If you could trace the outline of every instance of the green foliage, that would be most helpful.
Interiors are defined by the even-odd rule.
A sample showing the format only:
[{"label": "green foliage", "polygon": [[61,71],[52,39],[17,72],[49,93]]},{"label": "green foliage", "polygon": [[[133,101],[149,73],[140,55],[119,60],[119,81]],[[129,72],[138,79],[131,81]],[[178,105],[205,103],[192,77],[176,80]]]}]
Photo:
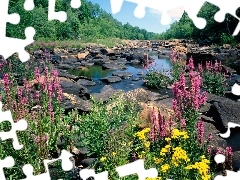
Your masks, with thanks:
[{"label": "green foliage", "polygon": [[86,0],[81,0],[81,7],[78,9],[72,9],[70,6],[70,0],[66,0],[62,1],[58,0],[56,2],[56,11],[66,11],[68,18],[65,22],[62,23],[57,20],[48,21],[47,17],[48,9],[48,1],[44,0],[44,1],[34,0],[35,6],[34,10],[28,12],[24,10],[23,5],[26,0],[19,0],[10,2],[10,13],[19,13],[21,17],[20,25],[16,25],[8,24],[7,29],[7,35],[10,37],[25,38],[24,29],[29,26],[34,27],[36,31],[35,40],[45,39],[50,40],[76,40],[83,39],[88,41],[92,41],[96,39],[114,38],[129,39],[138,39],[142,40],[147,39],[153,39],[156,34],[147,31],[138,27],[134,27],[129,24],[128,23],[124,25],[113,18],[112,15],[101,9],[98,4],[94,4]]},{"label": "green foliage", "polygon": [[155,67],[157,63],[153,62],[149,64],[144,68],[147,70],[146,76],[145,74],[144,79],[146,85],[151,88],[155,88],[160,89],[164,87],[167,87],[170,83],[171,85],[171,79],[168,77],[166,71],[165,73],[163,68],[162,71],[162,72]]},{"label": "green foliage", "polygon": [[172,24],[168,30],[160,35],[163,39],[169,39],[173,38],[182,39],[193,39],[199,42],[199,43],[204,40],[209,40],[211,43],[216,44],[222,44],[227,43],[232,44],[236,44],[236,42],[240,42],[240,37],[239,35],[234,37],[232,35],[233,32],[236,26],[237,26],[238,20],[231,16],[227,14],[224,22],[220,23],[219,23],[214,20],[214,16],[219,10],[219,8],[209,3],[205,3],[198,14],[198,17],[202,17],[203,18],[207,21],[207,26],[203,29],[197,29],[193,22],[188,16],[186,12],[185,11],[183,15],[179,21]]},{"label": "green foliage", "polygon": [[214,65],[212,63],[208,62],[206,62],[206,70],[205,68],[202,72],[203,81],[203,85],[207,90],[210,93],[217,94],[215,95],[223,96],[225,93],[225,88],[226,90],[225,84],[224,84],[226,80],[225,76],[222,72],[221,70],[222,70],[221,64],[220,64],[216,61]]},{"label": "green foliage", "polygon": [[[119,98],[118,99],[114,98],[115,99],[110,100],[107,104],[93,100],[93,104],[91,108],[91,114],[85,114],[80,117],[79,126],[80,138],[81,146],[86,147],[91,151],[89,155],[94,154],[99,155],[97,156],[103,155],[107,147],[106,145],[110,143],[112,138],[111,134],[115,133],[120,127],[122,129],[125,124],[127,124],[125,130],[125,136],[129,136],[129,132],[133,131],[134,124],[134,120],[136,120],[137,113],[136,108],[136,104],[130,103],[123,99]],[[117,136],[113,138],[118,138]],[[115,146],[110,146],[113,148]]]},{"label": "green foliage", "polygon": [[150,71],[146,74],[144,78],[146,82],[146,85],[151,88],[155,88],[160,89],[163,87],[167,87],[170,83],[170,78],[163,74],[157,70],[152,70]]}]

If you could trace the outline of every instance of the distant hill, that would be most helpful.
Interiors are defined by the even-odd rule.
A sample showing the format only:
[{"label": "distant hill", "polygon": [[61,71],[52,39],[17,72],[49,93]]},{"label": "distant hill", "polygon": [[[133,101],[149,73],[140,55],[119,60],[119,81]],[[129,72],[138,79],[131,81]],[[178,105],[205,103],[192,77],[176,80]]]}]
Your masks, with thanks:
[{"label": "distant hill", "polygon": [[117,38],[135,40],[146,40],[157,39],[159,38],[159,34],[152,33],[138,27],[134,27],[129,24],[123,24],[112,17],[113,16],[102,9],[98,4],[94,4],[90,2],[85,0],[81,0],[82,6],[78,9],[72,9],[70,6],[70,0],[56,0],[56,11],[66,11],[68,15],[68,19],[66,22],[62,23],[56,20],[52,21],[48,21],[47,17],[48,5],[48,0],[34,0],[35,5],[35,9],[29,12],[25,11],[23,7],[25,0],[15,0],[10,2],[10,8],[9,13],[18,13],[21,15],[21,19],[20,24],[16,25],[8,24],[7,27],[7,36],[12,37],[25,38],[24,31],[26,27],[30,26],[34,27],[36,31],[35,40],[51,40],[82,39],[89,40],[93,39],[110,38]]}]

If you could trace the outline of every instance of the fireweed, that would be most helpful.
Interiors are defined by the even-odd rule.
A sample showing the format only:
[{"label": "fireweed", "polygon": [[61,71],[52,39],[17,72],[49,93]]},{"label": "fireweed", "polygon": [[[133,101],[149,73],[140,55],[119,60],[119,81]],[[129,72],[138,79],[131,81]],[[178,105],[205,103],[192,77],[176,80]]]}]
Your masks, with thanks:
[{"label": "fireweed", "polygon": [[[25,146],[20,150],[16,152],[12,147],[11,140],[1,141],[0,150],[0,158],[2,159],[10,155],[15,159],[15,165],[13,168],[5,170],[6,177],[13,176],[15,180],[24,178],[20,167],[29,162],[34,168],[35,174],[39,174],[45,172],[45,169],[43,165],[43,160],[51,158],[49,156],[50,152],[54,152],[57,148],[57,141],[61,135],[68,139],[68,140],[64,148],[69,149],[71,140],[70,134],[66,127],[66,126],[70,124],[71,116],[65,116],[63,110],[60,105],[63,96],[58,75],[56,70],[49,71],[48,67],[45,67],[42,78],[40,78],[40,72],[37,67],[32,73],[34,74],[33,79],[38,86],[33,86],[33,84],[25,78],[23,78],[23,85],[20,87],[12,73],[4,73],[4,77],[3,82],[4,86],[1,95],[1,100],[3,104],[3,110],[10,110],[13,116],[13,120],[16,122],[22,119],[27,120],[28,124],[27,130],[19,132],[18,133],[19,142]],[[11,127],[9,123],[1,123],[1,129],[6,131]],[[2,67],[6,69],[10,67]],[[7,64],[11,67],[11,64]]]},{"label": "fireweed", "polygon": [[181,62],[180,55],[172,50],[170,55],[170,59],[172,64],[172,70],[171,74],[172,78],[172,82],[171,82],[172,84],[177,81],[179,81],[180,77],[180,74],[184,73],[184,70],[181,64]]},{"label": "fireweed", "polygon": [[159,111],[157,113],[153,108],[152,119],[152,127],[149,129],[145,129],[137,133],[136,134],[136,139],[137,145],[135,145],[136,157],[134,158],[144,158],[147,167],[149,168],[153,165],[157,168],[159,172],[158,176],[164,179],[168,178],[175,179],[201,179],[206,180],[211,178],[212,174],[210,167],[210,150],[209,143],[213,137],[210,133],[208,139],[204,140],[204,123],[199,116],[198,110],[206,101],[206,92],[201,92],[200,89],[202,84],[200,74],[194,70],[193,59],[190,57],[189,64],[189,82],[187,82],[183,73],[180,73],[179,80],[173,83],[173,104],[174,116],[167,119],[163,117]]}]

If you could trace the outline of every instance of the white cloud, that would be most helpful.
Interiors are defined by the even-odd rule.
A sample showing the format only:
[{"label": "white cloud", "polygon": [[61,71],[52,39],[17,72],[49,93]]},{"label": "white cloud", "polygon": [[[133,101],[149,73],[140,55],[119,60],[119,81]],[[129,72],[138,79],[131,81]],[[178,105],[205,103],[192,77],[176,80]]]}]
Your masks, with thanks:
[{"label": "white cloud", "polygon": [[[175,20],[179,20],[181,18],[184,11],[184,7],[180,7],[173,9],[169,11],[168,12],[172,19]],[[161,17],[162,12],[158,10],[150,8],[149,7],[149,12],[156,17],[157,15],[157,17]]]}]

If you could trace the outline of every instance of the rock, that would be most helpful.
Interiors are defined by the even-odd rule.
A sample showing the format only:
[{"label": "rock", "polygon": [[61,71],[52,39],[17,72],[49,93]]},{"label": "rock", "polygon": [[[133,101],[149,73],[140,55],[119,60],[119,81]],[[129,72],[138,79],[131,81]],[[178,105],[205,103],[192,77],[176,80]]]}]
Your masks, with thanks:
[{"label": "rock", "polygon": [[117,76],[123,78],[123,76],[128,77],[134,76],[133,75],[133,74],[129,72],[113,72],[112,74],[113,76]]},{"label": "rock", "polygon": [[66,64],[60,64],[56,67],[59,69],[66,70],[72,69],[74,68],[70,65]]},{"label": "rock", "polygon": [[137,88],[137,89],[129,91],[127,91],[124,95],[125,98],[128,99],[133,100],[133,99],[138,101],[139,102],[146,102],[144,103],[148,102],[148,92],[142,88]]},{"label": "rock", "polygon": [[90,63],[94,63],[94,65],[98,65],[101,66],[106,63],[107,59],[93,59],[88,62]]},{"label": "rock", "polygon": [[79,53],[78,52],[77,57],[80,61],[80,59],[85,59],[86,57],[89,53],[88,51],[84,53]]},{"label": "rock", "polygon": [[58,70],[58,76],[60,77],[64,77],[68,79],[70,79],[76,81],[80,78],[79,77],[74,75],[69,74],[65,71],[61,70]]},{"label": "rock", "polygon": [[111,87],[110,86],[106,87],[106,85],[101,91],[101,93],[95,93],[91,95],[98,101],[101,101],[106,102],[115,95],[119,95],[123,93],[123,91],[121,90],[115,90]]},{"label": "rock", "polygon": [[113,87],[109,85],[105,85],[100,91],[101,93],[105,92],[109,92],[114,91],[114,88]]},{"label": "rock", "polygon": [[77,147],[73,148],[71,153],[74,155],[75,163],[76,167],[77,166],[81,165],[81,161],[85,159],[86,157],[87,159],[87,155],[89,152],[90,151],[86,148],[75,148]]},{"label": "rock", "polygon": [[109,83],[114,83],[122,81],[121,80],[121,78],[117,76],[110,76],[108,77],[102,78],[101,81]]},{"label": "rock", "polygon": [[138,64],[142,63],[141,62],[141,61],[134,59],[136,60],[131,60],[130,62],[135,65]]},{"label": "rock", "polygon": [[88,91],[86,87],[83,86],[78,83],[74,83],[66,81],[60,81],[60,83],[64,93],[72,94],[80,97],[88,95],[87,95],[89,91]]},{"label": "rock", "polygon": [[106,63],[102,65],[102,68],[105,69],[112,70],[116,70],[127,69],[127,67],[123,65],[120,65],[111,63],[107,63],[106,65]]},{"label": "rock", "polygon": [[209,103],[207,103],[203,105],[199,110],[200,113],[205,113],[209,111],[211,106],[211,104]]},{"label": "rock", "polygon": [[132,78],[132,81],[139,81],[141,79],[139,78]]},{"label": "rock", "polygon": [[239,108],[240,110],[240,104],[234,101],[227,99],[224,101],[217,101],[213,102],[213,106],[216,110],[221,119],[219,119],[220,122],[221,120],[223,124],[227,129],[228,125],[228,122],[232,122],[235,123],[240,124],[240,113]]},{"label": "rock", "polygon": [[94,86],[97,84],[93,81],[91,81],[84,79],[80,79],[76,82],[79,84],[85,86]]},{"label": "rock", "polygon": [[81,166],[82,164],[83,168],[87,168],[88,167],[93,163],[96,158],[89,158],[85,159],[81,161]]},{"label": "rock", "polygon": [[114,56],[115,54],[114,50],[109,48],[104,49],[106,48],[104,48],[99,51],[101,51],[103,55]]},{"label": "rock", "polygon": [[81,63],[82,66],[89,67],[94,65],[94,63],[86,62],[85,61]]},{"label": "rock", "polygon": [[74,109],[76,109],[80,111],[81,112],[90,112],[91,110],[91,103],[88,101],[86,101],[82,99],[75,95],[71,94],[63,93],[63,99],[61,103],[61,105],[65,110],[70,111]]}]

